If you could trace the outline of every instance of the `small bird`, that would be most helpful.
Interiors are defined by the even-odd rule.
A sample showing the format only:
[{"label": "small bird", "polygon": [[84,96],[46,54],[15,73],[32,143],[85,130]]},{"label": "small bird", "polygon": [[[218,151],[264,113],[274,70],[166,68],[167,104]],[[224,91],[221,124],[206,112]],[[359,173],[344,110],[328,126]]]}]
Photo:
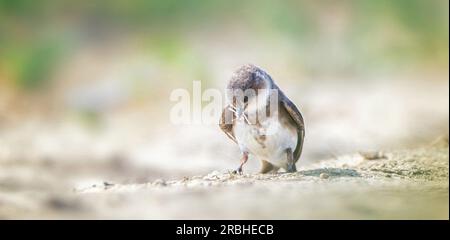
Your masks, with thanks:
[{"label": "small bird", "polygon": [[[247,161],[250,153],[255,156],[262,162],[260,173],[272,173],[276,172],[281,168],[289,172],[296,172],[296,163],[300,157],[302,151],[305,134],[304,120],[300,112],[275,83],[268,73],[258,67],[251,64],[247,64],[239,68],[233,75],[227,86],[228,91],[233,93],[230,100],[230,95],[227,95],[229,104],[223,109],[219,125],[223,132],[239,146],[242,156],[240,164],[236,171],[241,175],[243,166]],[[277,106],[277,111],[271,111],[270,104],[271,98],[276,95],[278,100],[273,104]],[[252,93],[239,98],[234,93],[240,91]],[[257,111],[265,111],[266,117],[260,117]],[[250,116],[257,116],[253,122],[249,121]]]}]

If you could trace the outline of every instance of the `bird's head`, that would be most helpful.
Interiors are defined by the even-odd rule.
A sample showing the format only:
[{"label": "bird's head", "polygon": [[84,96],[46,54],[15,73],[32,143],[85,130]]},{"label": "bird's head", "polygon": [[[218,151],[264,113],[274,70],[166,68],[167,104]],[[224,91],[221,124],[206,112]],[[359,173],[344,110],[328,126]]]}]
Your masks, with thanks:
[{"label": "bird's head", "polygon": [[232,106],[237,109],[242,111],[250,106],[254,105],[254,107],[258,108],[265,106],[267,100],[269,96],[269,92],[273,85],[273,81],[269,74],[260,68],[252,64],[248,64],[241,67],[236,71],[234,73],[228,84],[227,89],[227,97]]}]

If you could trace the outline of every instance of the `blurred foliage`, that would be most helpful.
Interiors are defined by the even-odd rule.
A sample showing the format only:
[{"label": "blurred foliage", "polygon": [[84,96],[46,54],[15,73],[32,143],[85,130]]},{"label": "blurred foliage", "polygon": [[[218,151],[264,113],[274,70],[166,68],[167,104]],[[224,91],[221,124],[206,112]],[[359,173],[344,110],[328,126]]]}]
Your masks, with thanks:
[{"label": "blurred foliage", "polygon": [[11,53],[11,58],[16,61],[12,61],[14,67],[19,75],[17,77],[17,84],[22,88],[30,90],[45,86],[46,83],[51,80],[50,72],[57,67],[58,61],[61,57],[63,49],[58,44],[51,41],[46,41],[29,46],[28,48],[20,49],[14,49],[17,51]]},{"label": "blurred foliage", "polygon": [[[389,42],[386,47],[385,51],[377,52],[375,51],[370,53],[380,58],[384,56],[391,57],[399,57],[404,59],[413,58],[434,58],[439,61],[448,63],[448,42],[449,40],[448,1],[436,0],[429,1],[419,0],[402,0],[390,1],[386,0],[376,1],[357,1],[356,7],[359,21],[355,22],[355,35],[362,33],[363,40],[360,44],[365,42],[370,43],[370,38],[375,37],[379,32],[376,31],[390,26],[397,27],[393,30],[402,31],[410,38],[407,42],[403,38]],[[366,50],[370,50],[370,47],[365,46]]]},{"label": "blurred foliage", "polygon": [[[95,0],[91,1],[45,0],[38,1],[26,0],[0,0],[0,69],[10,72],[18,86],[28,89],[34,89],[46,83],[61,61],[71,52],[66,50],[74,48],[74,43],[81,39],[92,39],[116,32],[147,37],[147,50],[169,64],[181,66],[185,63],[192,63],[196,53],[185,48],[183,34],[200,29],[216,29],[228,25],[235,25],[248,30],[256,39],[274,36],[282,36],[298,46],[298,52],[318,41],[320,20],[334,14],[336,8],[344,8],[350,23],[344,37],[344,47],[355,56],[354,65],[389,64],[395,66],[401,61],[421,63],[430,59],[435,64],[448,64],[448,0],[388,0],[300,1],[289,1],[255,0],[243,1],[233,0],[225,1],[213,0],[209,1],[193,0],[184,1],[170,0],[147,0],[125,1],[119,0],[103,1]],[[207,75],[206,68],[197,64],[194,68],[194,75],[200,77]],[[381,41],[374,40],[386,35],[385,39]]]}]

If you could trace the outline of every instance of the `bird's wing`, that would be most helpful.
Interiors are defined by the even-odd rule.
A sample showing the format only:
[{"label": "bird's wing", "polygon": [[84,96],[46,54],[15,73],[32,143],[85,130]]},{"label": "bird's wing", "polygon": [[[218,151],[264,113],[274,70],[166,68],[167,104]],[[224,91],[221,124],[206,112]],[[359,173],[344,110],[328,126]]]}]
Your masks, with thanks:
[{"label": "bird's wing", "polygon": [[284,94],[280,89],[279,93],[280,91],[279,97],[282,104],[281,105],[289,114],[296,125],[298,137],[296,149],[294,151],[294,160],[296,161],[298,160],[300,156],[302,151],[305,134],[304,120],[300,112],[293,102],[291,102]]},{"label": "bird's wing", "polygon": [[[234,135],[233,128],[233,122],[235,117],[234,113],[230,110],[229,106],[227,106],[223,109],[219,125],[220,127],[223,132],[232,140],[236,143],[237,143],[237,141]],[[232,118],[230,122],[227,122],[226,119],[227,114],[230,114],[231,118]]]}]

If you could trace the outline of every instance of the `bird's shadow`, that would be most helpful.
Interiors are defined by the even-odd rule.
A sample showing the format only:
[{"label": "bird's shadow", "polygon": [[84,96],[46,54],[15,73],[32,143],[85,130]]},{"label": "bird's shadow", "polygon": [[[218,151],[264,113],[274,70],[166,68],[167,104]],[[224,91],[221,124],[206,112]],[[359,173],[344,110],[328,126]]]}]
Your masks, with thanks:
[{"label": "bird's shadow", "polygon": [[318,168],[320,169],[302,170],[298,171],[299,174],[306,176],[314,176],[318,177],[323,173],[328,174],[328,176],[333,177],[361,177],[360,173],[353,169],[339,168]]}]

